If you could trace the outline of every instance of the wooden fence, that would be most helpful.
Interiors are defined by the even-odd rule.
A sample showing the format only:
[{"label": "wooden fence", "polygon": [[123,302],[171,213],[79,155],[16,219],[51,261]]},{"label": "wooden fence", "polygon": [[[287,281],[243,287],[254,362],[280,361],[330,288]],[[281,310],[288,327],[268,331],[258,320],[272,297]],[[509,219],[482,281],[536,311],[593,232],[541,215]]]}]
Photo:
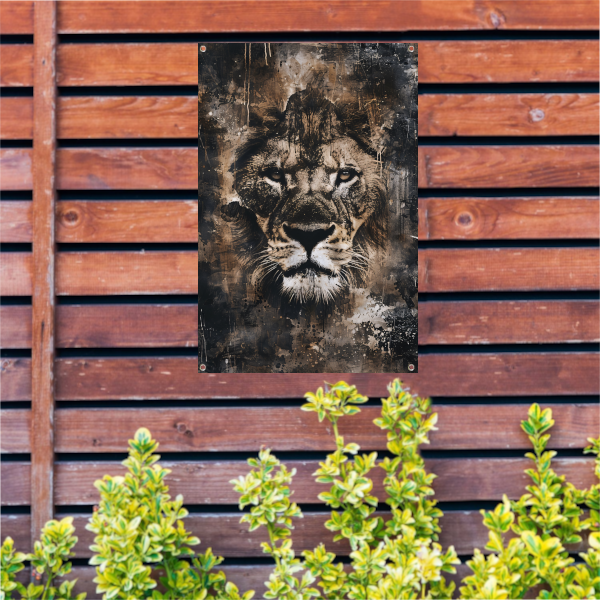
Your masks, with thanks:
[{"label": "wooden fence", "polygon": [[[441,424],[425,457],[438,476],[434,486],[444,509],[442,541],[466,556],[487,541],[477,508],[523,491],[526,441],[518,426],[532,400],[552,405],[557,423],[550,446],[558,450],[557,469],[582,486],[592,482],[591,462],[580,453],[588,437],[598,434],[599,339],[598,58],[598,0],[311,1],[307,0],[168,2],[82,2],[0,2],[1,66],[0,128],[2,320],[2,536],[11,535],[24,551],[50,514],[74,514],[79,538],[75,563],[79,588],[95,598],[92,567],[85,566],[91,536],[83,527],[97,497],[92,483],[105,473],[118,473],[128,438],[143,424],[160,440],[173,493],[183,493],[192,513],[187,526],[226,560],[226,570],[241,588],[261,588],[269,566],[261,563],[260,532],[249,535],[239,519],[229,479],[245,472],[244,458],[266,444],[298,468],[295,499],[307,509],[294,535],[297,551],[323,542],[343,556],[349,548],[331,542],[322,527],[325,517],[310,473],[333,444],[314,416],[298,410],[303,393],[324,383],[321,375],[221,375],[197,373],[197,43],[202,41],[345,40],[413,41],[419,43],[419,199],[420,372],[404,378],[414,391],[434,396]],[[385,450],[385,438],[371,424],[378,407],[368,405],[362,418],[346,423],[346,433],[368,450]],[[384,395],[389,375],[344,376],[373,398]]]}]

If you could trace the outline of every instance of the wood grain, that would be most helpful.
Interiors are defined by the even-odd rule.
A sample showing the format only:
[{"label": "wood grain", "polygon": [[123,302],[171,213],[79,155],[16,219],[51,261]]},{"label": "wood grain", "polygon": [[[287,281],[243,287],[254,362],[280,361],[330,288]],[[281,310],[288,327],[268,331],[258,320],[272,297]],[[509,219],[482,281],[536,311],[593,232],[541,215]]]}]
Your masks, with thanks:
[{"label": "wood grain", "polygon": [[597,290],[599,282],[599,252],[597,248],[526,248],[458,249],[428,249],[419,251],[419,291],[424,292],[535,290]]},{"label": "wood grain", "polygon": [[[143,422],[159,443],[162,452],[252,452],[263,446],[279,451],[335,451],[335,441],[325,425],[319,423],[316,415],[303,412],[297,407],[262,408],[213,408],[145,409]],[[530,449],[530,443],[520,426],[520,421],[527,418],[527,406],[501,405],[443,405],[436,408],[439,431],[432,432],[430,450]],[[140,415],[138,409],[60,409],[56,415],[56,451],[67,453],[122,452],[140,425]],[[559,424],[553,429],[549,448],[584,448],[600,428],[600,414],[596,405],[588,404],[552,405],[554,419]],[[346,439],[358,443],[363,450],[386,450],[386,435],[372,423],[381,413],[380,407],[363,407],[360,418],[340,421],[340,432]],[[20,415],[8,421],[7,428],[28,425]],[[465,437],[462,425],[469,422],[470,435]],[[501,438],[496,434],[502,430]]]},{"label": "wood grain", "polygon": [[[33,84],[33,44],[2,44],[2,67],[0,70],[0,87],[31,87]],[[3,7],[7,2],[0,2]]]},{"label": "wood grain", "polygon": [[32,448],[31,441],[31,410],[27,409],[0,410],[1,421],[0,423],[1,429],[0,452],[3,454],[29,454]]},{"label": "wood grain", "polygon": [[424,346],[442,344],[495,344],[564,343],[595,342],[600,340],[599,305],[597,301],[579,301],[575,300],[557,301],[530,301],[508,301],[422,302],[419,306],[419,344]]},{"label": "wood grain", "polygon": [[[0,97],[0,139],[5,140],[28,140],[33,138],[33,98],[29,97]],[[0,11],[2,6],[8,3],[0,3]]]},{"label": "wood grain", "polygon": [[58,107],[58,136],[63,139],[134,138],[198,138],[198,100],[195,96],[138,96],[61,97]]},{"label": "wood grain", "polygon": [[32,174],[32,149],[26,148],[10,148],[12,149],[0,148],[0,187],[2,191],[18,191],[31,190],[33,185]]},{"label": "wood grain", "polygon": [[[30,505],[31,501],[31,466],[29,462],[12,462],[2,461],[0,464],[0,502],[2,506],[17,506]],[[26,532],[31,544],[30,531]]]},{"label": "wood grain", "polygon": [[494,188],[531,187],[595,187],[599,186],[598,167],[599,157],[598,146],[586,145],[540,146],[420,146],[419,151],[418,181],[419,188],[427,189],[440,188]]},{"label": "wood grain", "polygon": [[198,167],[197,148],[162,148],[61,148],[58,153],[57,174],[57,185],[59,189],[79,190],[90,189],[117,189],[121,190],[144,189],[197,190]]},{"label": "wood grain", "polygon": [[[389,374],[280,374],[275,378],[266,378],[260,374],[198,374],[196,357],[162,358],[58,359],[57,364],[57,400],[145,399],[224,399],[301,398],[307,390],[315,390],[325,382],[343,379],[357,385],[361,393],[373,397],[387,396],[387,386],[393,376]],[[504,353],[486,353],[424,354],[419,361],[419,373],[406,374],[403,379],[412,390],[422,395],[437,396],[504,396],[597,394],[599,390],[599,373],[598,354],[590,352],[573,352],[527,353],[508,352]]]},{"label": "wood grain", "polygon": [[[57,346],[68,348],[120,347],[124,348],[129,347],[141,348],[146,347],[196,347],[198,336],[198,306],[185,304],[143,305],[62,305],[58,307]],[[107,327],[106,323],[113,323],[113,327]]]},{"label": "wood grain", "polygon": [[419,83],[488,83],[574,81],[596,81],[598,77],[598,42],[593,40],[539,40],[534,41],[512,40],[508,41],[458,41],[419,43]]},{"label": "wood grain", "polygon": [[150,294],[192,294],[198,291],[197,253],[172,251],[162,252],[156,251],[142,252],[64,252],[59,255],[57,269],[57,295],[100,295],[123,294],[129,295]]},{"label": "wood grain", "polygon": [[[364,10],[365,3],[357,0],[300,1],[296,0],[282,0],[276,5],[264,0],[254,0],[251,4],[237,0],[226,4],[214,1],[195,2],[185,1],[178,2],[178,10],[173,12],[171,3],[165,1],[111,2],[103,1],[59,4],[59,33],[232,32],[268,32],[301,30],[324,31],[387,31],[507,29],[586,30],[598,27],[598,3],[594,0],[572,0],[566,5],[549,0],[538,0],[535,4],[514,0],[504,0],[500,8],[496,2],[477,0],[431,1],[424,3],[408,3],[399,10],[394,2],[377,0],[369,2],[369,10]],[[32,1],[3,2],[0,34],[33,33]]]},{"label": "wood grain", "polygon": [[1,402],[31,400],[31,359],[27,358],[2,358],[0,361],[0,371],[2,378],[2,386],[0,386],[0,398]]},{"label": "wood grain", "polygon": [[125,242],[198,242],[198,201],[60,201],[57,207],[57,241],[62,242],[108,242],[112,243]]},{"label": "wood grain", "polygon": [[32,344],[32,307],[29,305],[2,305],[0,308],[0,323],[3,325],[0,328],[0,347],[3,349],[21,349],[30,348]]},{"label": "wood grain", "polygon": [[30,296],[32,293],[32,257],[31,253],[17,252],[7,252],[2,254],[2,261],[0,261],[0,294],[3,296]]},{"label": "wood grain", "polygon": [[600,237],[600,204],[597,197],[592,197],[470,198],[419,198],[419,238],[423,240],[466,239],[593,239]]},{"label": "wood grain", "polygon": [[32,201],[2,201],[0,204],[0,242],[5,243],[11,242],[22,243],[30,243],[32,240]]},{"label": "wood grain", "polygon": [[198,85],[198,43],[127,43],[125,44],[65,44],[59,48],[57,82],[62,86],[125,86],[148,85]]},{"label": "wood grain", "polygon": [[598,94],[425,94],[419,96],[419,136],[520,136],[573,135],[598,135],[599,131],[598,109],[599,99]]},{"label": "wood grain", "polygon": [[32,233],[34,241],[32,259],[32,340],[31,469],[31,536],[32,542],[38,539],[40,530],[54,515],[54,369],[55,347],[54,333],[55,317],[55,208],[56,202],[55,179],[56,147],[56,49],[57,45],[56,14],[56,0],[45,0],[36,2],[34,14],[34,91],[33,172]]},{"label": "wood grain", "polygon": [[[531,466],[531,460],[523,458],[469,458],[449,459],[425,459],[425,468],[438,476],[433,483],[437,501],[499,501],[504,493],[512,499],[520,498],[531,479],[523,471]],[[173,462],[161,461],[162,465],[172,471],[165,480],[172,496],[182,493],[187,505],[208,504],[237,505],[239,498],[229,481],[249,471],[246,461]],[[57,462],[55,478],[56,505],[91,505],[99,503],[99,493],[92,483],[106,474],[116,475],[123,474],[126,469],[118,462],[106,461],[98,462],[82,461],[78,462]],[[29,474],[31,466],[26,462],[3,462],[0,466],[2,482],[2,504],[6,506],[21,506],[30,504]],[[295,503],[319,504],[318,494],[326,489],[325,485],[316,483],[312,474],[318,467],[318,461],[285,461],[286,467],[298,470],[292,485]],[[592,457],[580,458],[554,458],[552,465],[555,471],[579,488],[588,488],[595,482]],[[383,499],[383,470],[377,469],[372,473],[374,495]]]}]

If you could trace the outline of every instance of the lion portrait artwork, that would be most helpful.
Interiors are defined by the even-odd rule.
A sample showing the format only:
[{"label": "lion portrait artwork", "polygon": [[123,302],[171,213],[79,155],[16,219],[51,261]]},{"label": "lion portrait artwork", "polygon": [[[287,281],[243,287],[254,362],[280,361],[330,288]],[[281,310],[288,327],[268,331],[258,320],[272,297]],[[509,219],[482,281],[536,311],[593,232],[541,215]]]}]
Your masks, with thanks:
[{"label": "lion portrait artwork", "polygon": [[210,372],[402,372],[417,368],[417,193],[416,184],[417,50],[404,44],[253,44],[206,44],[199,53],[199,369]]}]

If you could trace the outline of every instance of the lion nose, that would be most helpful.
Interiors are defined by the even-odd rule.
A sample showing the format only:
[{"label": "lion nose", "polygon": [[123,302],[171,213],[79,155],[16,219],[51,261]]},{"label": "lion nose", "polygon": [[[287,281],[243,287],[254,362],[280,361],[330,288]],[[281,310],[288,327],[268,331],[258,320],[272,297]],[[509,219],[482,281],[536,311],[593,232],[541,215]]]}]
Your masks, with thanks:
[{"label": "lion nose", "polygon": [[304,247],[307,253],[308,257],[310,257],[312,251],[318,243],[326,239],[334,233],[335,228],[334,224],[327,228],[319,226],[316,228],[312,228],[308,229],[288,226],[289,225],[283,225],[284,231],[288,237],[297,241]]}]

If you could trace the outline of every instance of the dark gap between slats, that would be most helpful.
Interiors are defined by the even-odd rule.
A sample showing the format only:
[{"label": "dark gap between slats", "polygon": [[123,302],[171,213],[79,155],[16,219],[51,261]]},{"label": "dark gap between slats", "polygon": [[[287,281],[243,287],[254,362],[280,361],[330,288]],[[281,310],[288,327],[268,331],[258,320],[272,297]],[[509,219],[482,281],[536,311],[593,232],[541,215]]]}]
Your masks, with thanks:
[{"label": "dark gap between slats", "polygon": [[[0,97],[33,97],[33,87],[3,87],[0,93]],[[4,144],[4,139],[1,143]]]},{"label": "dark gap between slats", "polygon": [[0,201],[13,201],[32,200],[32,191],[0,191]]},{"label": "dark gap between slats", "polygon": [[391,32],[337,32],[317,31],[313,32],[223,33],[103,33],[59,34],[58,39],[60,44],[127,43],[190,43],[233,42],[244,43],[305,42],[366,42],[370,43],[383,42],[454,41],[477,41],[544,40],[598,40],[598,30],[578,31],[537,31],[533,30],[513,31],[501,29],[499,30],[465,31],[413,31]]},{"label": "dark gap between slats", "polygon": [[564,353],[568,352],[574,354],[580,353],[597,352],[600,348],[599,343],[558,343],[554,344],[546,343],[537,343],[533,342],[526,344],[493,344],[471,345],[454,344],[443,345],[425,346],[419,345],[418,348],[419,355],[442,354],[492,354],[511,353],[528,354],[551,353]]},{"label": "dark gap between slats", "polygon": [[0,299],[0,306],[21,305],[32,305],[32,296],[2,296]]},{"label": "dark gap between slats", "polygon": [[20,453],[16,454],[1,454],[0,462],[29,462],[31,459],[31,453]]},{"label": "dark gap between slats", "polygon": [[598,197],[600,194],[600,188],[594,187],[532,188],[523,187],[515,188],[505,188],[498,187],[494,188],[430,188],[426,189],[420,188],[418,192],[419,198],[441,198],[468,197],[489,198],[516,197],[560,197],[587,196]]},{"label": "dark gap between slats", "polygon": [[10,242],[9,243],[3,242],[0,246],[0,250],[3,252],[32,252],[32,243]]},{"label": "dark gap between slats", "polygon": [[31,139],[27,140],[16,140],[13,139],[9,140],[2,140],[0,144],[3,149],[29,148],[33,148],[33,142]]},{"label": "dark gap between slats", "polygon": [[0,45],[17,44],[34,44],[34,38],[33,34],[2,34],[0,37]]},{"label": "dark gap between slats", "polygon": [[418,245],[419,249],[474,249],[497,248],[541,248],[598,247],[600,244],[600,240],[596,239],[544,239],[522,240],[518,239],[502,240],[419,240]]},{"label": "dark gap between slats", "polygon": [[31,349],[0,349],[0,358],[31,358]]},{"label": "dark gap between slats", "polygon": [[470,301],[528,301],[539,300],[543,301],[578,300],[598,300],[599,296],[599,292],[586,290],[574,291],[563,290],[561,291],[537,291],[527,292],[509,291],[503,292],[499,291],[479,292],[438,292],[434,293],[428,292],[419,292],[419,303],[430,301],[443,302]]},{"label": "dark gap between slats", "polygon": [[57,296],[57,304],[72,305],[107,305],[130,304],[153,305],[157,304],[162,305],[198,305],[198,294],[183,294],[174,296],[156,295],[141,295],[137,296],[117,295],[112,295],[108,297],[94,296]]},{"label": "dark gap between slats", "polygon": [[419,136],[419,146],[423,147],[432,146],[518,146],[572,145],[598,145],[599,141],[598,136],[588,135],[567,135],[561,136],[555,135],[553,136]]},{"label": "dark gap between slats", "polygon": [[31,401],[10,401],[8,402],[0,402],[0,410],[16,410],[31,409]]},{"label": "dark gap between slats", "polygon": [[4,505],[0,507],[0,514],[5,515],[27,515],[31,514],[31,506],[4,506]]}]

